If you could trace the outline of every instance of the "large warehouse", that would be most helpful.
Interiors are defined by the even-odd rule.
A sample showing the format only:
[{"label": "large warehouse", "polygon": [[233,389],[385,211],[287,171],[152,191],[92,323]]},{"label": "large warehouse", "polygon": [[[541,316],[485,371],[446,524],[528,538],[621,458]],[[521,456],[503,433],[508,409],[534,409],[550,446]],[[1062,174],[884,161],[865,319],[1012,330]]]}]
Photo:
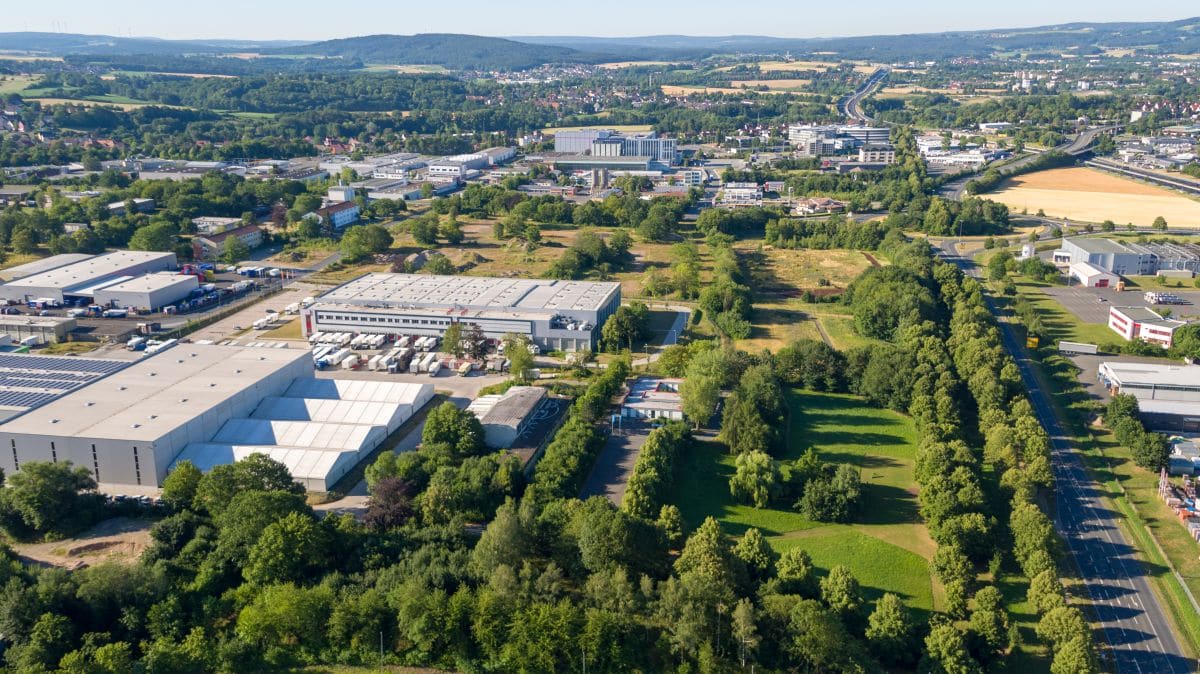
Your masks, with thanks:
[{"label": "large warehouse", "polygon": [[[183,344],[126,366],[125,362],[93,375],[69,392],[46,392],[50,399],[34,409],[24,398],[12,402],[32,408],[0,425],[0,468],[11,474],[27,461],[68,461],[87,468],[101,485],[159,486],[173,463],[186,458],[204,470],[260,452],[281,459],[297,479],[311,489],[325,489],[363,458],[433,395],[430,385],[378,383],[404,389],[404,395],[393,390],[377,392],[373,402],[393,401],[390,410],[345,408],[342,416],[323,421],[306,418],[298,409],[320,409],[322,404],[304,400],[291,403],[274,403],[260,411],[265,401],[296,396],[288,391],[313,391],[322,403],[337,395],[343,382],[315,383],[311,355],[305,350],[240,348],[211,345]],[[55,359],[83,363],[86,359]]]},{"label": "large warehouse", "polygon": [[156,311],[187,298],[193,291],[199,289],[199,282],[196,276],[188,274],[176,274],[159,272],[136,277],[96,290],[94,294],[94,302],[100,305],[127,308],[132,308],[149,311]]},{"label": "large warehouse", "polygon": [[594,348],[601,326],[620,304],[620,283],[381,273],[371,273],[348,282],[328,292],[303,311],[303,329],[306,336],[318,332],[350,332],[440,336],[452,322],[477,324],[487,337],[497,339],[508,333],[525,335],[542,348],[567,351]]},{"label": "large warehouse", "polygon": [[1194,432],[1200,431],[1200,365],[1191,365],[1109,361],[1100,363],[1097,377],[1112,394],[1127,394],[1135,396],[1138,400],[1140,414],[1148,426],[1155,430],[1164,430]]},{"label": "large warehouse", "polygon": [[177,268],[177,260],[174,253],[135,251],[118,251],[92,257],[15,280],[0,286],[0,298],[20,302],[44,298],[56,300],[60,302],[79,299],[94,300],[96,293],[102,289],[129,281],[140,275]]}]

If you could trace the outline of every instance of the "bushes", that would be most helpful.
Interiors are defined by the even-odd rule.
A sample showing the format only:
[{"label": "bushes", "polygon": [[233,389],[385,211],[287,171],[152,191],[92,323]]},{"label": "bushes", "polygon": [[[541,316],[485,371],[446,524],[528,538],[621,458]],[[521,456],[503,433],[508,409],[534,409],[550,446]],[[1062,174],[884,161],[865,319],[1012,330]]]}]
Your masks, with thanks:
[{"label": "bushes", "polygon": [[676,461],[690,442],[691,437],[687,426],[681,422],[671,422],[666,425],[652,431],[640,451],[622,501],[622,509],[632,515],[648,520],[657,517],[673,485],[675,474]]}]

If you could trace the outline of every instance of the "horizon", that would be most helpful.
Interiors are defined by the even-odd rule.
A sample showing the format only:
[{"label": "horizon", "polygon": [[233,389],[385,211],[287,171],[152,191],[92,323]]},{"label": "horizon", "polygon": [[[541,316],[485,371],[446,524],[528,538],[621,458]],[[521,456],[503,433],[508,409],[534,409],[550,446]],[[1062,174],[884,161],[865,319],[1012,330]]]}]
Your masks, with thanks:
[{"label": "horizon", "polygon": [[[61,33],[164,40],[321,41],[368,35],[465,34],[507,39],[579,37],[621,39],[672,36],[706,38],[749,36],[782,39],[816,39],[989,30],[1023,29],[1064,24],[1175,21],[1198,17],[1197,9],[1192,2],[1173,0],[1156,5],[1152,14],[1117,1],[1045,3],[1034,0],[1013,0],[1002,17],[975,6],[968,7],[940,0],[925,3],[916,11],[900,11],[884,0],[865,0],[857,5],[852,19],[838,6],[807,7],[799,11],[785,0],[767,0],[731,31],[727,7],[712,0],[695,0],[681,13],[668,2],[648,7],[630,0],[613,0],[601,16],[594,12],[569,13],[547,0],[527,2],[518,10],[497,7],[483,0],[463,0],[460,13],[427,12],[403,17],[381,0],[362,0],[351,7],[356,13],[371,14],[370,30],[335,30],[315,33],[310,10],[324,12],[327,5],[310,0],[286,3],[213,0],[197,8],[173,6],[151,14],[135,0],[113,0],[102,5],[81,0],[63,0],[36,17],[11,22],[10,32]],[[647,31],[618,31],[609,29],[629,26],[632,18]],[[230,26],[228,16],[239,16]],[[358,25],[351,20],[336,25]],[[568,26],[587,30],[563,30]]]}]

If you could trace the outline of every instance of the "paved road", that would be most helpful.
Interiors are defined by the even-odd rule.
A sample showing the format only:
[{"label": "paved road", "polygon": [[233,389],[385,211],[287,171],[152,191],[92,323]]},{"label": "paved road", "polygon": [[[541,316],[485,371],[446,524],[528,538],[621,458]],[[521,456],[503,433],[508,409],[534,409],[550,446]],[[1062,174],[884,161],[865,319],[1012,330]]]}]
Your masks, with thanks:
[{"label": "paved road", "polygon": [[886,78],[889,73],[888,68],[880,68],[873,73],[860,87],[840,101],[838,105],[839,111],[845,117],[855,122],[864,124],[873,121],[861,109],[861,102],[874,91]]},{"label": "paved road", "polygon": [[622,419],[624,427],[609,434],[592,470],[584,484],[580,497],[586,499],[592,496],[606,496],[615,506],[620,506],[636,461],[651,429],[648,425],[632,419]]},{"label": "paved road", "polygon": [[1194,195],[1200,195],[1200,182],[1188,178],[1184,176],[1169,176],[1131,166],[1107,159],[1097,158],[1085,162],[1085,165],[1108,172],[1146,181],[1160,186]]},{"label": "paved road", "polygon": [[[1096,621],[1111,658],[1109,665],[1117,672],[1179,674],[1196,671],[1194,663],[1186,657],[1131,545],[1117,526],[1118,514],[1105,504],[1093,481],[1085,470],[1050,402],[1049,393],[1039,387],[1029,355],[1011,324],[1000,321],[1000,333],[1005,346],[1017,363],[1034,409],[1053,443],[1052,463],[1056,481],[1056,527],[1067,543],[1092,601]],[[973,276],[979,277],[979,269],[969,260],[956,256],[951,239],[942,243],[944,256]],[[989,301],[989,307],[995,315],[997,308]]]}]

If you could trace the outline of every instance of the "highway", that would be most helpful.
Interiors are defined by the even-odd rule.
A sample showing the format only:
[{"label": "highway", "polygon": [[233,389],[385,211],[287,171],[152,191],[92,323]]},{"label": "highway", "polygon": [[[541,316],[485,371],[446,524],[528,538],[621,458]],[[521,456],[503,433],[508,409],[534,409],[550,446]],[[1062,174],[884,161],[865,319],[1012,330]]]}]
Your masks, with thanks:
[{"label": "highway", "polygon": [[861,109],[861,102],[875,90],[886,78],[889,72],[888,68],[879,68],[855,91],[839,101],[838,106],[839,113],[854,122],[865,124],[871,122],[871,118],[865,115]]},{"label": "highway", "polygon": [[1095,158],[1084,162],[1087,166],[1149,182],[1161,186],[1195,195],[1200,195],[1200,182],[1183,177],[1165,176],[1161,174],[1106,159]]},{"label": "highway", "polygon": [[[1119,515],[1106,505],[1073,446],[1050,402],[1050,393],[1041,389],[1034,374],[1034,365],[1014,326],[1001,320],[996,306],[985,296],[990,310],[997,319],[1004,345],[1017,363],[1030,400],[1040,421],[1052,440],[1052,464],[1055,477],[1056,528],[1065,541],[1091,600],[1094,624],[1099,627],[1098,641],[1107,653],[1107,668],[1120,674],[1141,673],[1183,674],[1196,671],[1195,663],[1187,658],[1156,595],[1150,586],[1144,569],[1134,555],[1135,549],[1117,526]],[[971,276],[980,277],[980,271],[971,260],[958,256],[952,240],[945,240],[939,253]]]}]

